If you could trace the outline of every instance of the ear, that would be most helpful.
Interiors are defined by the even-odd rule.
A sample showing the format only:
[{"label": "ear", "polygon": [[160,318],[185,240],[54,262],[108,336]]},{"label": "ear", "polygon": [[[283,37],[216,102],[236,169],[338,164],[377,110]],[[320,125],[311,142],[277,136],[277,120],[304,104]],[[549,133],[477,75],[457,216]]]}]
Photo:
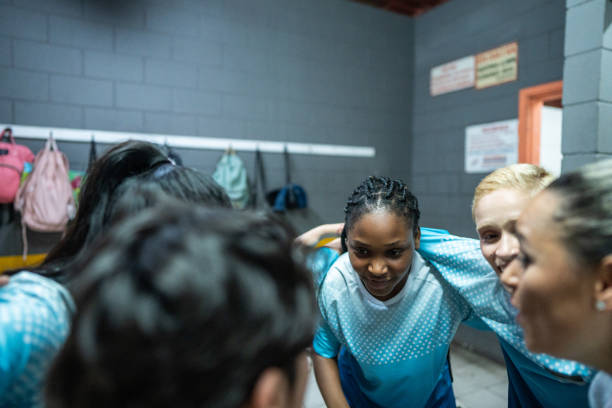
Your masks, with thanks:
[{"label": "ear", "polygon": [[283,408],[288,406],[289,400],[289,381],[283,372],[277,368],[267,368],[258,378],[254,387],[247,407],[256,408]]},{"label": "ear", "polygon": [[416,229],[416,233],[414,236],[415,250],[420,248],[420,242],[421,232],[420,228],[418,228]]},{"label": "ear", "polygon": [[598,275],[595,286],[595,297],[596,301],[605,303],[605,311],[612,311],[612,253],[603,258],[598,268]]}]

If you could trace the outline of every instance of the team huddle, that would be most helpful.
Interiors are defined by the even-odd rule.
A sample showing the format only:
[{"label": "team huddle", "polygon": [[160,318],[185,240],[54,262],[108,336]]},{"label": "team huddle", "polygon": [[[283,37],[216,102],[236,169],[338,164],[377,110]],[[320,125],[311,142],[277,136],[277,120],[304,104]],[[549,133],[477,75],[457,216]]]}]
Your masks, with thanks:
[{"label": "team huddle", "polygon": [[[508,407],[610,407],[612,398],[612,160],[591,164],[555,179],[542,168],[527,164],[510,165],[486,176],[475,190],[472,212],[479,240],[455,236],[444,230],[421,227],[418,200],[402,180],[370,175],[353,192],[346,203],[344,223],[321,225],[296,237],[288,226],[270,213],[232,210],[226,193],[208,176],[171,162],[162,150],[148,143],[130,141],[112,148],[96,161],[82,188],[77,213],[63,237],[38,268],[10,272],[0,288],[0,406],[95,407],[119,406],[242,407],[302,407],[310,356],[319,388],[328,407],[456,407],[448,349],[460,324],[492,332],[498,337],[508,370]],[[332,235],[338,238],[318,248],[320,238]]]}]

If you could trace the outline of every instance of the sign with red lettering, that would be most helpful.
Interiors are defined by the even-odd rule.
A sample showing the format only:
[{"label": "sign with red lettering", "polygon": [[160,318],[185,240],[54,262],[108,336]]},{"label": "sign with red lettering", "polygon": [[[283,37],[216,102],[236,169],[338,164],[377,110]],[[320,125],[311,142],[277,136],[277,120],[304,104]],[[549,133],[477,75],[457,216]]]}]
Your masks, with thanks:
[{"label": "sign with red lettering", "polygon": [[513,42],[476,55],[476,88],[481,89],[516,80],[518,76],[518,42]]},{"label": "sign with red lettering", "polygon": [[518,119],[509,120],[476,125],[466,127],[465,136],[465,171],[468,173],[478,173],[489,172],[501,167],[516,163],[518,160]]},{"label": "sign with red lettering", "polygon": [[469,56],[432,68],[430,72],[430,92],[432,96],[443,94],[467,88],[474,87],[474,56]]}]

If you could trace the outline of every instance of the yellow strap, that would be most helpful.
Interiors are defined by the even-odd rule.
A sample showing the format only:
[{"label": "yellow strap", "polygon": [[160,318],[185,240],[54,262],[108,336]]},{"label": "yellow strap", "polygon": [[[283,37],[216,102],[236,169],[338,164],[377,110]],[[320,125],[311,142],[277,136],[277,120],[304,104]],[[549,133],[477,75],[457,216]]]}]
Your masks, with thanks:
[{"label": "yellow strap", "polygon": [[24,259],[21,255],[13,256],[4,256],[0,257],[0,273],[9,270],[19,269],[20,268],[37,266],[42,263],[47,254],[33,254],[28,256]]},{"label": "yellow strap", "polygon": [[336,239],[338,237],[327,237],[329,238],[324,238],[319,241],[316,246],[316,248],[318,248],[322,247]]}]

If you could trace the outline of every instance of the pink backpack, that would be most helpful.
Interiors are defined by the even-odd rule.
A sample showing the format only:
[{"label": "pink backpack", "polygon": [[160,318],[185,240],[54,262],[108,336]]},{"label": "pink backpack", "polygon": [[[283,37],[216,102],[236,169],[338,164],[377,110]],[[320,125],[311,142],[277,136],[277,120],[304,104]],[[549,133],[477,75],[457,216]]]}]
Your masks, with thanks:
[{"label": "pink backpack", "polygon": [[64,230],[67,223],[74,216],[75,210],[75,204],[69,179],[68,172],[69,167],[68,160],[64,154],[59,150],[51,134],[44,147],[35,157],[33,171],[19,189],[15,201],[15,209],[21,213],[22,219],[22,231],[24,250],[24,260],[27,254],[27,246],[26,227],[36,231],[45,232],[59,232]]},{"label": "pink backpack", "polygon": [[[0,179],[3,183],[0,183],[0,203],[9,203],[13,202],[18,191],[25,162],[33,162],[34,156],[30,149],[25,146],[16,144],[13,138],[11,129],[6,127],[0,136]],[[4,142],[4,139],[8,139],[8,142]]]}]

